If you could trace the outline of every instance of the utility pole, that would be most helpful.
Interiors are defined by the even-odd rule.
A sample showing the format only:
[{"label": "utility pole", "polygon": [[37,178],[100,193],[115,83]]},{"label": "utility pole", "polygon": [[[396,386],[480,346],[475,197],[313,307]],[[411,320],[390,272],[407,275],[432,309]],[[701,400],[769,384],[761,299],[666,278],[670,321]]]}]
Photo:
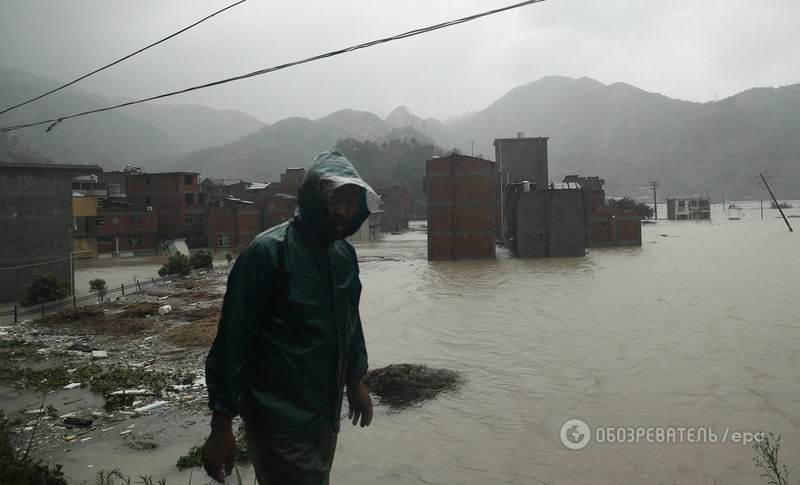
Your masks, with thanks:
[{"label": "utility pole", "polygon": [[659,181],[651,181],[647,184],[652,187],[653,193],[653,202],[654,216],[654,220],[658,220],[657,201],[657,199],[656,190],[659,185]]},{"label": "utility pole", "polygon": [[474,139],[472,139],[470,140],[471,146],[471,156],[475,157],[474,156]]},{"label": "utility pole", "polygon": [[775,197],[764,176],[760,172],[760,176],[772,199],[775,205],[779,210],[782,217],[790,232],[794,232],[780,205]]}]

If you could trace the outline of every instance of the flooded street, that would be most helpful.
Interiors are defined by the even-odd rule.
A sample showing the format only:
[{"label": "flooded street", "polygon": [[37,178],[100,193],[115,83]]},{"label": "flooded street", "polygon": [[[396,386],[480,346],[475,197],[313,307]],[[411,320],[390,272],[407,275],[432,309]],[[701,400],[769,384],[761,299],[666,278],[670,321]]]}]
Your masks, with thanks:
[{"label": "flooded street", "polygon": [[[585,258],[525,260],[510,259],[502,250],[495,261],[427,261],[425,226],[418,222],[405,234],[387,235],[383,241],[357,245],[363,285],[361,312],[372,369],[395,363],[418,363],[458,371],[466,381],[460,390],[400,412],[378,405],[372,427],[357,430],[344,422],[333,469],[332,483],[353,484],[391,483],[704,484],[763,484],[753,463],[752,445],[722,439],[723,433],[768,431],[782,435],[781,457],[791,473],[800,474],[800,320],[797,316],[800,279],[797,233],[791,234],[770,209],[761,221],[757,201],[742,220],[727,221],[718,205],[712,222],[667,222],[644,225],[642,248],[592,249]],[[37,457],[62,465],[73,483],[93,483],[97,470],[119,467],[129,476],[151,475],[174,484],[207,482],[201,469],[177,471],[175,460],[207,437],[209,417],[200,404],[190,408],[175,407],[119,423],[112,431],[94,431],[94,441],[65,444]],[[598,443],[594,438],[581,450],[568,450],[560,440],[561,425],[576,417],[593,428],[707,428],[720,437],[717,443]],[[87,406],[76,400],[92,394],[79,390],[57,391],[48,398],[63,412]],[[16,397],[13,390],[0,390],[6,409],[35,408],[41,396]],[[204,349],[182,358],[201,370]],[[157,442],[156,450],[132,450],[133,440]],[[244,483],[252,483],[252,467],[242,466]],[[118,433],[131,428],[133,439]],[[105,274],[123,274],[104,267]]]},{"label": "flooded street", "polygon": [[379,256],[399,259],[361,263],[364,291],[361,308],[372,367],[401,362],[418,362],[460,371],[468,381],[461,391],[410,411],[387,415],[382,409],[369,430],[345,430],[333,472],[337,483],[748,483],[760,483],[750,445],[728,443],[590,444],[579,452],[566,449],[559,440],[559,430],[566,420],[578,417],[594,427],[709,427],[717,433],[767,430],[783,436],[781,454],[790,471],[800,465],[800,323],[797,315],[800,286],[799,241],[769,209],[760,221],[756,205],[741,221],[727,221],[717,213],[715,222],[666,222],[644,226],[642,248],[591,250],[587,257],[574,259],[426,262],[424,232],[411,232],[386,242],[358,247],[360,257]]}]

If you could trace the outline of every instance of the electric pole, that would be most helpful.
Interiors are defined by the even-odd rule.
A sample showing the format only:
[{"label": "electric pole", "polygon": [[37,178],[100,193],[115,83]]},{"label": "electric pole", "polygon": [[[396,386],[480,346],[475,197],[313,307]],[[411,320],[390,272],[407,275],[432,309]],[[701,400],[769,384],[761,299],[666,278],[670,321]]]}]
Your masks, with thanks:
[{"label": "electric pole", "polygon": [[760,176],[765,186],[771,197],[773,202],[783,218],[783,219],[789,230],[789,232],[793,232],[793,229],[790,224],[784,213],[780,204],[777,200],[767,182],[763,174],[759,173]]},{"label": "electric pole", "polygon": [[652,187],[653,195],[653,202],[654,216],[654,220],[658,220],[657,201],[657,199],[656,190],[659,185],[659,181],[651,181],[647,184],[651,187]]}]

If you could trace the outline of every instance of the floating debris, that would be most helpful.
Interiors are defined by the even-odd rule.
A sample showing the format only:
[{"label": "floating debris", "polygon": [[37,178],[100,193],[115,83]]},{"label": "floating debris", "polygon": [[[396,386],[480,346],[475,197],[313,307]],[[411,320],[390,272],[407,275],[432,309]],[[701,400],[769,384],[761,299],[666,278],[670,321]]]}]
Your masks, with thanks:
[{"label": "floating debris", "polygon": [[457,389],[463,381],[459,374],[449,370],[433,368],[417,364],[394,364],[385,367],[368,371],[365,382],[371,393],[378,395],[380,403],[395,408],[403,408],[424,401],[436,398],[440,393]]}]

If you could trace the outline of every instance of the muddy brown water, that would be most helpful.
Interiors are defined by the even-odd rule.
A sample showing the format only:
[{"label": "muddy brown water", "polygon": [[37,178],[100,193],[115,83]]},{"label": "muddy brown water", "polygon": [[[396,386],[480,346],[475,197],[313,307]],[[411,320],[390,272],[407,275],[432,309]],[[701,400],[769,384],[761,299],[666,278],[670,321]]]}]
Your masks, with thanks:
[{"label": "muddy brown water", "polygon": [[[593,439],[583,450],[569,450],[560,442],[560,429],[568,419],[580,418],[593,427],[706,427],[716,433],[768,431],[783,435],[781,455],[794,476],[800,475],[800,239],[769,213],[760,221],[756,203],[741,221],[726,221],[717,206],[713,222],[665,222],[644,226],[642,248],[591,250],[586,257],[570,259],[427,262],[424,231],[417,230],[357,246],[364,289],[361,308],[371,367],[403,362],[421,363],[456,370],[466,379],[459,391],[399,413],[379,406],[372,426],[363,430],[343,424],[333,471],[334,483],[500,483],[609,484],[614,483],[761,484],[750,446],[736,443],[598,443]],[[120,467],[133,476],[144,473],[168,478],[168,483],[187,483],[189,472],[177,472],[173,465],[188,446],[201,442],[207,430],[205,417],[175,414],[142,418],[137,427],[150,429],[164,443],[155,451],[135,452],[121,443],[118,434],[93,450],[89,441],[50,459],[62,461],[71,477],[89,480],[102,463]],[[196,469],[192,483],[200,483],[201,470]],[[252,483],[252,472],[245,470],[245,483]]]}]

